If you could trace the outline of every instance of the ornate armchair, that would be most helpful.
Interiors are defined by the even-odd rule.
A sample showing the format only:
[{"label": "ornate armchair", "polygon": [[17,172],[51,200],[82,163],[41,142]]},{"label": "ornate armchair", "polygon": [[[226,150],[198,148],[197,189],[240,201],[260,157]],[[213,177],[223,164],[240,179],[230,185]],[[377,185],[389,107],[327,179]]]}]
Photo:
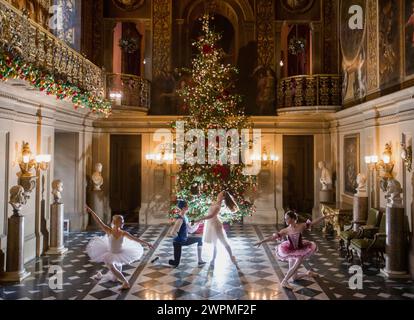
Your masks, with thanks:
[{"label": "ornate armchair", "polygon": [[380,262],[384,263],[386,258],[384,258],[386,243],[386,215],[382,214],[381,222],[379,228],[371,227],[361,227],[359,233],[356,238],[352,239],[349,248],[350,255],[347,261],[352,261],[354,256],[354,251],[358,256],[362,267],[366,258],[370,256],[375,257],[378,266]]},{"label": "ornate armchair", "polygon": [[[352,239],[357,238],[362,228],[364,231],[363,235],[369,238],[373,238],[376,232],[378,232],[379,228],[381,222],[382,214],[379,210],[373,208],[369,210],[367,220],[361,221],[352,221],[350,228],[346,230],[341,232],[339,236],[339,250],[346,250],[347,258],[350,256],[349,247]],[[361,226],[356,232],[354,229],[355,226]],[[367,235],[371,232],[371,236]]]}]

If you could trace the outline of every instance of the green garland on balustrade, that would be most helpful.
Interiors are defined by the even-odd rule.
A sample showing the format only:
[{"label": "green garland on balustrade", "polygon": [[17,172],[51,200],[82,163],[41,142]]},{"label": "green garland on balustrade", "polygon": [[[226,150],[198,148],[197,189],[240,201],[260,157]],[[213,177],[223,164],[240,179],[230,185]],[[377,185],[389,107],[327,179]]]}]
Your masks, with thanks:
[{"label": "green garland on balustrade", "polygon": [[111,104],[109,101],[105,100],[66,81],[57,78],[52,74],[43,71],[32,64],[24,61],[20,57],[11,55],[1,49],[0,54],[0,81],[6,81],[10,79],[21,79],[27,81],[34,87],[48,95],[54,96],[59,100],[69,99],[74,104],[75,108],[88,108],[94,113],[101,114],[107,117],[111,114]]}]

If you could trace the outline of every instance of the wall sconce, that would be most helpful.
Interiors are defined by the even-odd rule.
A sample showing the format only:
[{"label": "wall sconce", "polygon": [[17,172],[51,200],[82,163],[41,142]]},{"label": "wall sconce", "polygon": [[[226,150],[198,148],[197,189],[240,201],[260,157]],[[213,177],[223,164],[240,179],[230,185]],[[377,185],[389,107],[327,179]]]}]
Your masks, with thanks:
[{"label": "wall sconce", "polygon": [[49,165],[51,161],[51,155],[37,155],[34,158],[30,149],[29,143],[23,143],[22,154],[21,160],[19,162],[20,171],[19,176],[19,184],[24,188],[25,192],[25,197],[29,198],[31,193],[36,186],[36,180],[41,171],[45,171],[49,169]]},{"label": "wall sconce", "polygon": [[401,143],[401,147],[402,149],[401,153],[401,157],[405,164],[408,171],[411,172],[412,168],[412,146],[406,146],[406,144],[405,143]]},{"label": "wall sconce", "polygon": [[149,153],[145,155],[146,160],[151,162],[151,165],[154,160],[156,162],[158,166],[160,166],[164,164],[172,164],[172,162],[174,159],[174,154],[170,152],[166,152],[166,151],[165,147],[163,147],[160,153]]},{"label": "wall sconce", "polygon": [[109,95],[111,101],[113,102],[117,105],[122,105],[122,99],[123,95],[121,91],[111,91]]},{"label": "wall sconce", "polygon": [[264,167],[268,166],[268,165],[270,162],[275,163],[279,161],[279,156],[272,154],[269,156],[267,152],[266,147],[264,147],[261,155],[257,154],[254,154],[250,157],[251,161],[260,161],[262,162],[262,166]]},{"label": "wall sconce", "polygon": [[388,179],[393,179],[393,171],[395,163],[392,160],[392,151],[391,144],[387,143],[385,146],[385,150],[380,161],[378,156],[374,155],[368,156],[365,157],[365,161],[371,171],[376,170],[383,173],[380,175],[381,179],[380,186],[382,191],[386,192],[387,183]]},{"label": "wall sconce", "polygon": [[284,68],[282,67],[284,67],[284,53],[285,52],[281,51],[281,56],[280,63],[279,61],[280,67]]}]

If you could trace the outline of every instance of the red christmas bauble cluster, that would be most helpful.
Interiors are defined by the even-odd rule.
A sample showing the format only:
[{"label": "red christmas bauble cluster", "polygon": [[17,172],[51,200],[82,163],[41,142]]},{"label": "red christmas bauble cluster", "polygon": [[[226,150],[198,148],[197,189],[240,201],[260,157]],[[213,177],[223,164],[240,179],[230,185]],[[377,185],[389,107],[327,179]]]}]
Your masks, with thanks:
[{"label": "red christmas bauble cluster", "polygon": [[209,54],[213,53],[214,49],[211,45],[206,44],[204,45],[203,45],[202,49],[203,53],[207,55],[208,54]]},{"label": "red christmas bauble cluster", "polygon": [[214,175],[221,177],[224,180],[228,180],[228,179],[230,175],[230,170],[229,166],[225,165],[216,165],[212,167],[212,171]]}]

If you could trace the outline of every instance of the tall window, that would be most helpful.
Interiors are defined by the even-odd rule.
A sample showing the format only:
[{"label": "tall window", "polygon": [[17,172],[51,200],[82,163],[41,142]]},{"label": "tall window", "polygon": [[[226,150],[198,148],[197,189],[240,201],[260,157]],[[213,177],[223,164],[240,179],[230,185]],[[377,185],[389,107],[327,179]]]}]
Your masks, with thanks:
[{"label": "tall window", "polygon": [[80,52],[81,46],[81,0],[53,0],[53,4],[51,12],[52,16],[49,22],[49,27],[52,33],[57,37],[66,43],[74,49]]}]

